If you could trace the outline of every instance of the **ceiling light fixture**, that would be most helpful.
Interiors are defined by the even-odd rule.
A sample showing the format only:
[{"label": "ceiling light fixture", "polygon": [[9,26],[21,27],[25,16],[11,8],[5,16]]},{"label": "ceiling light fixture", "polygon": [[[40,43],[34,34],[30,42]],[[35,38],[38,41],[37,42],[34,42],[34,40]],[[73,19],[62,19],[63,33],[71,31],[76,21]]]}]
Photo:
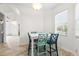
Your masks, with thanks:
[{"label": "ceiling light fixture", "polygon": [[34,10],[40,10],[42,7],[43,6],[39,3],[33,3],[32,5]]}]

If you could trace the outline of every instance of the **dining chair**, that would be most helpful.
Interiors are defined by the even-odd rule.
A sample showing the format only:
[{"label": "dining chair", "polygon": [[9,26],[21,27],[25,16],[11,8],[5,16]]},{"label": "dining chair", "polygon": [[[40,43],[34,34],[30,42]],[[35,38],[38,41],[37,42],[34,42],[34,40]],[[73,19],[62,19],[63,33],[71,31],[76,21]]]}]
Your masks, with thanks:
[{"label": "dining chair", "polygon": [[[47,40],[47,44],[49,45],[50,51],[48,51],[50,55],[51,56],[52,56],[52,52],[56,52],[56,53],[58,57],[58,53],[57,42],[59,34],[51,34],[50,38],[51,39]],[[55,47],[50,47],[54,45],[55,43]]]},{"label": "dining chair", "polygon": [[[31,50],[31,44],[32,42],[31,37],[28,31],[29,44],[28,47],[28,56],[30,56]],[[35,50],[37,48],[35,43],[36,43],[38,39],[34,39],[34,44],[35,48],[34,46]],[[33,32],[32,33],[33,35]]]},{"label": "dining chair", "polygon": [[47,40],[48,34],[44,33],[39,33],[38,36],[37,49],[37,55],[39,56],[43,54],[46,54],[47,56],[47,48],[46,50],[47,46],[46,47],[47,43]]}]

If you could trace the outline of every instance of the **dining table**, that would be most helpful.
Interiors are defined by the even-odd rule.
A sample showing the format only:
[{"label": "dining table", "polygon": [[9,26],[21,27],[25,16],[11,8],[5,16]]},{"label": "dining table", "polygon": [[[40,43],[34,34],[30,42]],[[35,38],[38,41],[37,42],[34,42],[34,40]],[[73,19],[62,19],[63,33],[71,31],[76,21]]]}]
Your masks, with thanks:
[{"label": "dining table", "polygon": [[[39,33],[30,33],[31,39],[31,56],[34,56],[34,48],[33,50],[34,46],[34,39],[38,39],[38,37]],[[50,35],[52,34],[48,33],[48,37],[50,37]]]}]

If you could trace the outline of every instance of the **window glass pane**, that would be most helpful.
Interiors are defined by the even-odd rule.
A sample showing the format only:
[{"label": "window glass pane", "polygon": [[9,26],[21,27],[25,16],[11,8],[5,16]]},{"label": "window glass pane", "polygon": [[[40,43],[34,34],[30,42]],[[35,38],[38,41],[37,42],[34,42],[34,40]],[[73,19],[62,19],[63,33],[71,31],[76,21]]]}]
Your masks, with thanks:
[{"label": "window glass pane", "polygon": [[55,16],[55,31],[56,33],[65,34],[67,33],[67,23],[68,15],[68,11],[66,10],[60,13]]}]

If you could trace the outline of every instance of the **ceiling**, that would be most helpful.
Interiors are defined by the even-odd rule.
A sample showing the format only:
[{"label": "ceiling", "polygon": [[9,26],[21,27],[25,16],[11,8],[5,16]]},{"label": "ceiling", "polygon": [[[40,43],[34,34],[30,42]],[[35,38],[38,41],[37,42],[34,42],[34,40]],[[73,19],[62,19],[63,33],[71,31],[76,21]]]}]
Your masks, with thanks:
[{"label": "ceiling", "polygon": [[[32,3],[0,3],[0,12],[5,13],[3,14],[7,15],[12,17],[10,18],[15,17],[20,14],[24,7],[25,10],[25,7],[27,11],[27,7],[28,8],[32,8]],[[51,10],[57,6],[59,4],[55,3],[42,3],[42,8],[45,10]],[[21,8],[18,8],[19,7]],[[22,7],[23,7],[23,8],[22,9]],[[29,9],[29,10],[30,10],[31,9]]]},{"label": "ceiling", "polygon": [[[28,7],[26,8],[31,7],[32,7],[32,3],[0,3],[0,6],[17,6]],[[58,3],[41,3],[43,8],[48,9],[54,8],[57,4],[58,6]]]}]

